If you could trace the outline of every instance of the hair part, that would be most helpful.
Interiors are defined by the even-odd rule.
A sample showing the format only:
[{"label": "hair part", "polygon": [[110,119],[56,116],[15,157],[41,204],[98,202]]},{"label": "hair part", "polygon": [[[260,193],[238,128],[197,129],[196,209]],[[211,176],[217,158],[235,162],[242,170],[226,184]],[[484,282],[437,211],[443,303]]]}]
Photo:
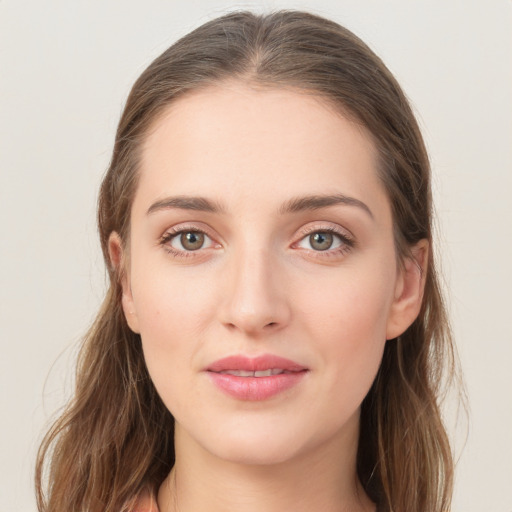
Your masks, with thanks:
[{"label": "hair part", "polygon": [[[421,133],[404,93],[382,61],[353,33],[333,22],[304,12],[282,11],[266,15],[236,12],[208,22],[175,43],[144,71],[132,89],[118,127],[112,159],[101,186],[98,208],[99,234],[111,285],[96,321],[84,339],[77,367],[77,382],[73,400],[46,436],[39,451],[36,477],[39,512],[78,510],[89,512],[120,512],[145,488],[156,490],[174,464],[173,419],[154,388],[144,363],[140,337],[129,329],[122,311],[120,275],[109,260],[108,241],[112,232],[117,232],[124,243],[129,239],[131,206],[137,187],[142,147],[151,128],[174,101],[193,91],[232,80],[265,87],[290,87],[316,95],[364,127],[372,136],[379,155],[378,173],[391,203],[398,260],[411,257],[410,248],[421,240],[429,241],[428,265],[424,270],[425,288],[421,314],[403,335],[387,342],[380,370],[362,406],[357,471],[364,489],[380,510],[392,512],[441,512],[449,509],[453,476],[452,457],[440,410],[441,387],[454,375],[455,361],[453,345],[435,267],[432,245],[432,205],[429,161]],[[47,495],[43,487],[46,474]],[[45,472],[45,461],[51,461]]]}]

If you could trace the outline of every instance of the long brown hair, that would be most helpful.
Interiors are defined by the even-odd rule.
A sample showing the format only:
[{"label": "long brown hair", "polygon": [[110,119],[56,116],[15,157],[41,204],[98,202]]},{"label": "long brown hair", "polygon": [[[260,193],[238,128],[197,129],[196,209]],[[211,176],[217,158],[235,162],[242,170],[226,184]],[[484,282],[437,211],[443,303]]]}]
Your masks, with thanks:
[{"label": "long brown hair", "polygon": [[432,210],[429,161],[422,137],[406,97],[384,63],[353,33],[331,21],[304,12],[282,11],[263,16],[245,12],[233,13],[207,23],[175,43],[145,70],[131,91],[117,131],[112,161],[101,186],[98,213],[100,238],[111,284],[95,323],[85,337],[78,362],[76,388],[73,399],[45,437],[39,451],[36,474],[38,504],[40,512],[120,512],[144,489],[156,490],[174,464],[173,419],[155,391],[144,362],[140,337],[128,328],[121,306],[120,276],[109,262],[108,237],[115,230],[124,242],[128,239],[131,206],[137,185],[141,147],[150,127],[172,101],[188,92],[232,78],[264,86],[297,88],[318,95],[365,127],[373,137],[380,156],[379,173],[392,207],[397,251],[400,259],[408,255],[409,248],[420,240],[428,239],[430,250],[421,314],[403,335],[387,342],[380,370],[362,406],[357,471],[363,487],[379,509],[396,512],[441,512],[449,509],[453,472],[452,455],[439,410],[442,385],[454,372],[454,350],[439,286],[432,248]]}]

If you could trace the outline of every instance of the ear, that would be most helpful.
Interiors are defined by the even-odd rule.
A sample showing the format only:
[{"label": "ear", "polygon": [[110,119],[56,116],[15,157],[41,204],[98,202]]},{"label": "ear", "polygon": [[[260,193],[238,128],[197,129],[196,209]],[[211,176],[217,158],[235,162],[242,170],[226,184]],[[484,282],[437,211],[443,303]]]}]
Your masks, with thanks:
[{"label": "ear", "polygon": [[109,255],[112,267],[115,269],[122,288],[122,307],[128,325],[133,332],[140,333],[137,316],[132,294],[128,259],[123,248],[122,241],[117,232],[112,232],[109,237],[108,245]]},{"label": "ear", "polygon": [[427,240],[422,240],[411,248],[411,255],[405,259],[402,266],[399,270],[395,291],[394,299],[389,313],[386,334],[386,339],[390,340],[399,336],[412,324],[417,317],[421,308],[425,285],[428,260],[429,245]]}]

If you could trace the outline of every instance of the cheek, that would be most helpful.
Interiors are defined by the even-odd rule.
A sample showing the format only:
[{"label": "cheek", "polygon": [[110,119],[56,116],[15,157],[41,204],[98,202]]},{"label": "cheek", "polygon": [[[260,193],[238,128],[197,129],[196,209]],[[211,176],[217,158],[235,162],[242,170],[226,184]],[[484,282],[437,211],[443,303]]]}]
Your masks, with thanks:
[{"label": "cheek", "polygon": [[211,318],[213,300],[207,289],[179,274],[168,275],[168,269],[164,269],[160,272],[154,271],[134,276],[132,283],[132,289],[146,363],[151,377],[157,389],[167,406],[180,400],[180,394],[175,390],[182,389],[190,375],[190,370],[196,363],[196,355],[201,349],[204,331]]},{"label": "cheek", "polygon": [[321,292],[318,286],[316,292],[302,297],[301,313],[302,323],[301,328],[308,333],[308,337],[314,341],[322,371],[326,372],[327,391],[338,397],[344,397],[359,402],[363,399],[372,383],[381,361],[386,339],[386,329],[388,316],[392,300],[392,281],[386,278],[381,278],[371,272],[359,278],[356,274],[343,279],[330,279],[325,282]]},{"label": "cheek", "polygon": [[213,302],[210,289],[203,281],[195,276],[189,276],[187,272],[177,272],[163,264],[161,269],[153,267],[149,270],[141,272],[133,277],[132,286],[134,301],[142,336],[146,335],[146,337],[156,344],[160,343],[171,344],[176,337],[185,336],[200,332],[203,322],[208,316],[208,310]]},{"label": "cheek", "polygon": [[340,339],[360,344],[380,336],[385,337],[386,325],[393,298],[394,291],[392,278],[385,277],[383,272],[352,273],[350,271],[327,276],[323,279],[316,279],[315,283],[294,292],[297,301],[302,303],[299,307],[301,316],[312,326],[319,330],[320,335],[324,330],[328,338],[337,335]]}]

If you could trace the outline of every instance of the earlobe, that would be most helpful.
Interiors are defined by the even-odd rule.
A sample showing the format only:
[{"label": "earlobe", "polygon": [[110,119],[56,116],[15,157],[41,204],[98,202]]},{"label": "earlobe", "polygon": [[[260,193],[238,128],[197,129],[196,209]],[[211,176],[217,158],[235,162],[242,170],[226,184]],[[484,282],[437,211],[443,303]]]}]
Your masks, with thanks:
[{"label": "earlobe", "polygon": [[391,307],[387,325],[386,339],[393,339],[401,335],[414,321],[417,317],[421,309],[426,279],[428,260],[429,245],[427,240],[422,240],[411,248],[411,256],[405,259],[399,273],[395,289],[395,296]]},{"label": "earlobe", "polygon": [[122,289],[122,307],[128,325],[133,332],[140,333],[138,325],[138,320],[137,316],[131,288],[130,276],[127,258],[124,251],[121,238],[117,232],[112,232],[109,237],[108,246],[110,261],[112,267],[117,275]]}]

